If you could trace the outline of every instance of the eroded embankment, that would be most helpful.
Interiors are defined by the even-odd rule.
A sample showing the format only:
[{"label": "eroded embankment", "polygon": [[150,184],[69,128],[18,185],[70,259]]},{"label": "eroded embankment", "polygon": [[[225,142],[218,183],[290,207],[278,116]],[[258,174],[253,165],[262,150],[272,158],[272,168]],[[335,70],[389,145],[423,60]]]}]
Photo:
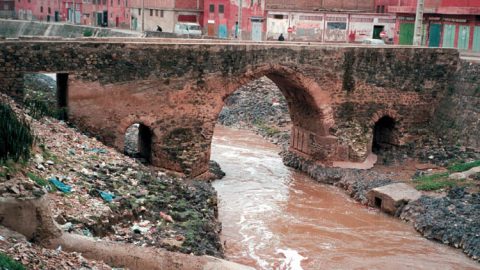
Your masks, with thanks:
[{"label": "eroded embankment", "polygon": [[[165,266],[170,264],[181,269],[201,269],[207,265],[221,263],[222,267],[237,267],[211,257],[196,257],[189,254],[223,257],[223,248],[219,238],[221,226],[217,219],[217,204],[216,193],[208,182],[188,180],[161,172],[143,165],[135,160],[117,152],[94,139],[79,133],[61,121],[46,117],[35,119],[6,96],[1,95],[0,102],[10,105],[19,117],[25,119],[30,125],[36,137],[32,158],[22,163],[4,162],[0,168],[0,216],[1,224],[24,235],[28,241],[33,241],[32,254],[37,245],[79,252],[90,258],[106,262],[114,266],[135,269],[162,269],[149,267],[154,265]],[[22,256],[25,251],[0,247],[2,251],[14,257]],[[29,269],[39,269],[46,263],[41,260],[27,260]],[[60,252],[58,257],[67,256]],[[183,254],[168,251],[182,252]]]},{"label": "eroded embankment", "polygon": [[[461,248],[469,256],[476,260],[480,259],[480,193],[469,194],[464,188],[456,188],[449,191],[445,197],[434,197],[423,195],[420,199],[410,202],[398,210],[395,215],[412,223],[415,228],[426,238],[439,241],[457,248]],[[288,152],[282,152],[284,164],[304,172],[317,181],[334,185],[345,189],[351,197],[364,204],[368,203],[367,193],[374,188],[384,186],[395,182],[386,175],[370,170],[359,170],[321,167],[313,162],[302,158]]]}]

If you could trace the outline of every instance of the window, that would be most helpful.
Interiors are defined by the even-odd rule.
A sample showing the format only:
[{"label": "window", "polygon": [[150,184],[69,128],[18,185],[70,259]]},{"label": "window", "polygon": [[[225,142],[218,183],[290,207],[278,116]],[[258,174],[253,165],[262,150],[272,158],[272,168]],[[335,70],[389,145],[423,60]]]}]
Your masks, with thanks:
[{"label": "window", "polygon": [[209,9],[209,11],[213,13],[214,11],[215,13],[215,8],[214,4],[210,4]]},{"label": "window", "polygon": [[160,17],[164,18],[162,17],[164,17],[164,12],[162,9],[160,12]]},{"label": "window", "polygon": [[150,9],[150,16],[153,16],[153,9]]},{"label": "window", "polygon": [[48,7],[48,14],[51,14],[51,9],[52,8]]},{"label": "window", "polygon": [[157,16],[158,18],[159,14],[158,10],[155,10],[155,16]]},{"label": "window", "polygon": [[385,13],[385,7],[383,4],[381,7],[381,13]]},{"label": "window", "polygon": [[219,7],[219,13],[222,14],[224,13],[224,5],[220,4]]},{"label": "window", "polygon": [[120,6],[120,0],[118,0],[118,1],[117,5]]},{"label": "window", "polygon": [[43,6],[40,7],[40,12],[43,13]]},{"label": "window", "polygon": [[113,0],[111,0],[111,1],[110,5],[113,6]]},{"label": "window", "polygon": [[106,5],[106,0],[103,0],[103,5]]},{"label": "window", "polygon": [[138,14],[141,15],[141,10],[142,9],[138,8]]},{"label": "window", "polygon": [[380,7],[378,4],[376,7],[376,13],[380,13]]}]

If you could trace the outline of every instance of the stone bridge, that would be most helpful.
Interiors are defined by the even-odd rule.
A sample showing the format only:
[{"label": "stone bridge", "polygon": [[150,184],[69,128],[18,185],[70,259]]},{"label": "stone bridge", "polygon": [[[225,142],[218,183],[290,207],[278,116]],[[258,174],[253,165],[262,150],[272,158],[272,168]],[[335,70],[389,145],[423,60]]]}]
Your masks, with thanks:
[{"label": "stone bridge", "polygon": [[242,43],[153,40],[6,40],[0,41],[0,80],[2,91],[18,97],[22,96],[22,76],[26,73],[58,73],[60,106],[68,106],[70,120],[82,129],[94,134],[106,143],[123,151],[126,128],[140,122],[140,138],[143,152],[153,165],[197,177],[207,171],[213,132],[219,114],[226,98],[242,85],[266,75],[275,83],[287,99],[293,125],[289,150],[330,167],[341,161],[363,162],[372,150],[372,144],[385,145],[404,145],[414,141],[424,135],[441,97],[447,94],[451,86],[451,81],[460,60],[455,50],[390,46],[380,48],[359,46],[279,43]]}]

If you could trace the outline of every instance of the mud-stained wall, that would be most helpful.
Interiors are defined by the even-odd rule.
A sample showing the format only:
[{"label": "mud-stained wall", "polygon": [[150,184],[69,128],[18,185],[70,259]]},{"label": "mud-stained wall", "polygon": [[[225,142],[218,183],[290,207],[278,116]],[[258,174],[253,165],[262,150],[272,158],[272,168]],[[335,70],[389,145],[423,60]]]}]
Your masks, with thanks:
[{"label": "mud-stained wall", "polygon": [[47,42],[29,41],[0,42],[0,82],[4,91],[17,96],[22,96],[22,72],[69,72],[69,118],[80,127],[95,134],[108,144],[113,145],[122,151],[125,131],[132,123],[142,123],[152,131],[152,163],[158,166],[196,176],[204,173],[207,169],[214,126],[226,98],[242,85],[265,75],[277,84],[287,99],[292,118],[294,134],[290,150],[330,166],[334,161],[363,161],[371,150],[372,131],[375,121],[386,115],[395,119],[399,133],[398,145],[420,138],[421,132],[432,118],[435,106],[445,94],[458,64],[458,54],[455,50],[441,49],[388,47],[382,48],[339,46],[306,46],[275,44],[258,45],[246,44],[195,44],[186,42],[182,44],[121,42],[104,40],[100,41],[51,41]]}]

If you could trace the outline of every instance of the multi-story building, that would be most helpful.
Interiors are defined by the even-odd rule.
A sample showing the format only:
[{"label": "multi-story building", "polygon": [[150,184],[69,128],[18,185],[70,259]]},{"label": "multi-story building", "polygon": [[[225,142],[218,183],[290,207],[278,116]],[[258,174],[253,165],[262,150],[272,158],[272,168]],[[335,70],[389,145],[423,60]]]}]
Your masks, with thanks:
[{"label": "multi-story building", "polygon": [[15,8],[15,0],[0,0],[0,18],[14,18],[16,17]]},{"label": "multi-story building", "polygon": [[[446,47],[457,48],[463,50],[472,50],[480,53],[480,1],[476,0],[425,0],[425,6],[423,22],[422,44],[432,47]],[[396,28],[395,43],[405,45],[411,45],[413,40],[415,16],[417,4],[417,0],[376,0],[381,5],[386,6],[388,12],[396,14]]]},{"label": "multi-story building", "polygon": [[204,9],[204,18],[205,32],[207,35],[222,38],[238,38],[259,41],[264,40],[266,28],[265,21],[265,1],[259,0],[205,0]]},{"label": "multi-story building", "polygon": [[15,7],[18,19],[30,20],[49,21],[61,21],[62,17],[60,13],[61,5],[61,0],[17,0]]},{"label": "multi-story building", "polygon": [[[129,0],[129,7],[131,15],[131,29],[140,31],[142,28],[142,21],[144,21],[144,25],[143,29],[146,31],[155,31],[159,25],[164,32],[174,32],[175,24],[179,22],[190,22],[202,24],[203,4],[203,0]],[[142,20],[142,6],[144,12]]]}]

